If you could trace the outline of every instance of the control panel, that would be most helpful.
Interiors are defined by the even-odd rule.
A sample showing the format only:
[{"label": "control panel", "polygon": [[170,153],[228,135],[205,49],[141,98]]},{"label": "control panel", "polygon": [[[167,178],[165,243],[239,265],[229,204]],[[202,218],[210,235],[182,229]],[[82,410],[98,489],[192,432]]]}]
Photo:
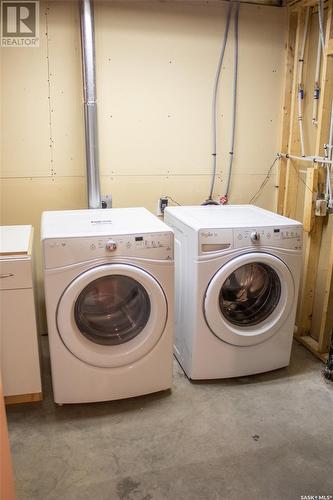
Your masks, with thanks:
[{"label": "control panel", "polygon": [[303,231],[302,226],[281,226],[279,227],[259,227],[232,229],[210,229],[200,230],[199,235],[199,255],[204,255],[223,252],[231,249],[244,248],[248,247],[256,249],[262,247],[271,247],[298,250],[302,250]]},{"label": "control panel", "polygon": [[272,227],[258,228],[236,229],[234,231],[234,248],[238,248],[250,246],[254,247],[254,248],[262,246],[270,246],[278,248],[301,250],[302,246],[303,230],[301,226],[284,226],[282,227]]},{"label": "control panel", "polygon": [[45,264],[46,268],[59,267],[105,257],[119,257],[138,258],[158,260],[173,260],[174,256],[173,249],[173,234],[169,232],[164,233],[142,234],[95,237],[85,237],[58,239],[50,239],[44,241],[44,246]]}]

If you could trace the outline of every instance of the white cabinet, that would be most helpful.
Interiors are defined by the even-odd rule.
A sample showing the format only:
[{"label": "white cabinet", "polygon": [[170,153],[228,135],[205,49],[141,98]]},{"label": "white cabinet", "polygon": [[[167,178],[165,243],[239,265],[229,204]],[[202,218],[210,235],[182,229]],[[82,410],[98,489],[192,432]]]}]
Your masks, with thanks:
[{"label": "white cabinet", "polygon": [[32,246],[33,230],[31,226],[1,226],[0,231],[0,366],[6,403],[37,401],[42,399],[39,348],[35,311],[32,268]]}]

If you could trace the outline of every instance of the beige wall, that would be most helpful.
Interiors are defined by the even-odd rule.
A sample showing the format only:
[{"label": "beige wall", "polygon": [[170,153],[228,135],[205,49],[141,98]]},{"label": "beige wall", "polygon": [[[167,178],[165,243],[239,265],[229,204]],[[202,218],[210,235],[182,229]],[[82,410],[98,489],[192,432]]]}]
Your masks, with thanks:
[{"label": "beige wall", "polygon": [[[95,8],[101,185],[103,193],[111,193],[116,207],[143,205],[154,211],[157,199],[165,193],[183,204],[200,203],[207,197],[210,183],[210,120],[212,86],[225,24],[226,4],[222,2],[126,2],[96,1]],[[80,55],[79,20],[77,2],[41,2],[41,45],[39,49],[1,49],[1,68],[1,224],[33,223],[38,236],[40,215],[43,210],[82,208],[86,205],[81,68]],[[286,29],[285,9],[241,4],[240,16],[239,93],[235,163],[230,197],[232,203],[247,202],[260,186],[278,149],[284,63],[284,48]],[[218,175],[215,194],[222,194],[225,183],[230,130],[232,65],[232,44],[230,40],[223,68],[219,104],[219,146]],[[274,210],[276,189],[274,174],[256,203]],[[39,241],[35,241],[39,261]]]}]

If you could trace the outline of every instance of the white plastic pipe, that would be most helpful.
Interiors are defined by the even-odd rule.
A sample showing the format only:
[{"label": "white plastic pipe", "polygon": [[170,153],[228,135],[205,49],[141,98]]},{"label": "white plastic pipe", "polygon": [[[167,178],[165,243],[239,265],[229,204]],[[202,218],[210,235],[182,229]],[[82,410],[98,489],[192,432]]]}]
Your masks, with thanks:
[{"label": "white plastic pipe", "polygon": [[315,75],[315,79],[313,99],[312,124],[316,126],[317,125],[318,111],[318,103],[320,95],[320,78],[321,56],[322,49],[321,44],[321,37],[319,32],[318,38],[317,53],[316,64]]},{"label": "white plastic pipe", "polygon": [[305,156],[304,135],[303,123],[302,104],[304,92],[303,89],[299,89],[298,96],[298,112],[299,132],[301,155],[303,157]]},{"label": "white plastic pipe", "polygon": [[[328,206],[333,209],[333,199],[331,181],[331,164],[327,165],[326,185],[325,194],[326,198],[328,202]],[[327,146],[328,154],[328,158],[332,163],[333,149],[333,102],[332,100],[331,111],[330,127],[329,136],[329,142]]]},{"label": "white plastic pipe", "polygon": [[300,144],[301,152],[301,156],[305,156],[304,136],[303,119],[303,106],[304,92],[303,77],[304,57],[309,23],[310,7],[307,7],[306,12],[304,28],[302,42],[299,55],[298,81],[298,112],[299,130]]},{"label": "white plastic pipe", "polygon": [[323,19],[324,11],[323,4],[322,0],[318,0],[318,10],[319,30],[319,34],[321,42],[322,50],[324,54],[325,51],[325,39],[323,25]]},{"label": "white plastic pipe", "polygon": [[326,176],[325,195],[325,199],[328,203],[329,204],[332,198],[331,186],[330,171],[330,165],[326,165]]},{"label": "white plastic pipe", "polygon": [[331,109],[331,117],[330,121],[329,140],[327,147],[328,145],[329,158],[331,161],[332,157],[333,139],[333,102],[332,100]]},{"label": "white plastic pipe", "polygon": [[289,159],[298,160],[308,162],[316,163],[329,164],[333,164],[333,161],[323,157],[315,156],[303,156],[305,157],[290,154],[286,153],[279,153],[278,156],[281,157]]},{"label": "white plastic pipe", "polygon": [[304,59],[305,49],[307,37],[309,22],[310,11],[310,7],[307,7],[306,12],[304,27],[302,42],[300,50],[300,56],[299,63],[300,61],[299,70],[299,83],[302,83],[303,77],[303,71]]}]

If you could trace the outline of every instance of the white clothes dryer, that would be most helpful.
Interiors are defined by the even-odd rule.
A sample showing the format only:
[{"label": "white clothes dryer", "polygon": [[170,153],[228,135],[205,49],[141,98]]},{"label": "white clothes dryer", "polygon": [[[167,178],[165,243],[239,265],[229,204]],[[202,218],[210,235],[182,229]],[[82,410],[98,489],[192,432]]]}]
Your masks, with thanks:
[{"label": "white clothes dryer", "polygon": [[175,338],[174,353],[190,379],[225,378],[260,373],[289,365],[297,302],[302,256],[302,225],[298,222],[250,205],[219,206],[169,207],[165,209],[165,221],[175,232],[175,262],[176,272],[175,295]]},{"label": "white clothes dryer", "polygon": [[130,397],[167,389],[172,385],[173,292],[174,259],[173,254],[173,233],[170,228],[144,208],[108,209],[43,212],[41,233],[44,261],[44,280],[54,399],[58,404],[110,400]]}]

